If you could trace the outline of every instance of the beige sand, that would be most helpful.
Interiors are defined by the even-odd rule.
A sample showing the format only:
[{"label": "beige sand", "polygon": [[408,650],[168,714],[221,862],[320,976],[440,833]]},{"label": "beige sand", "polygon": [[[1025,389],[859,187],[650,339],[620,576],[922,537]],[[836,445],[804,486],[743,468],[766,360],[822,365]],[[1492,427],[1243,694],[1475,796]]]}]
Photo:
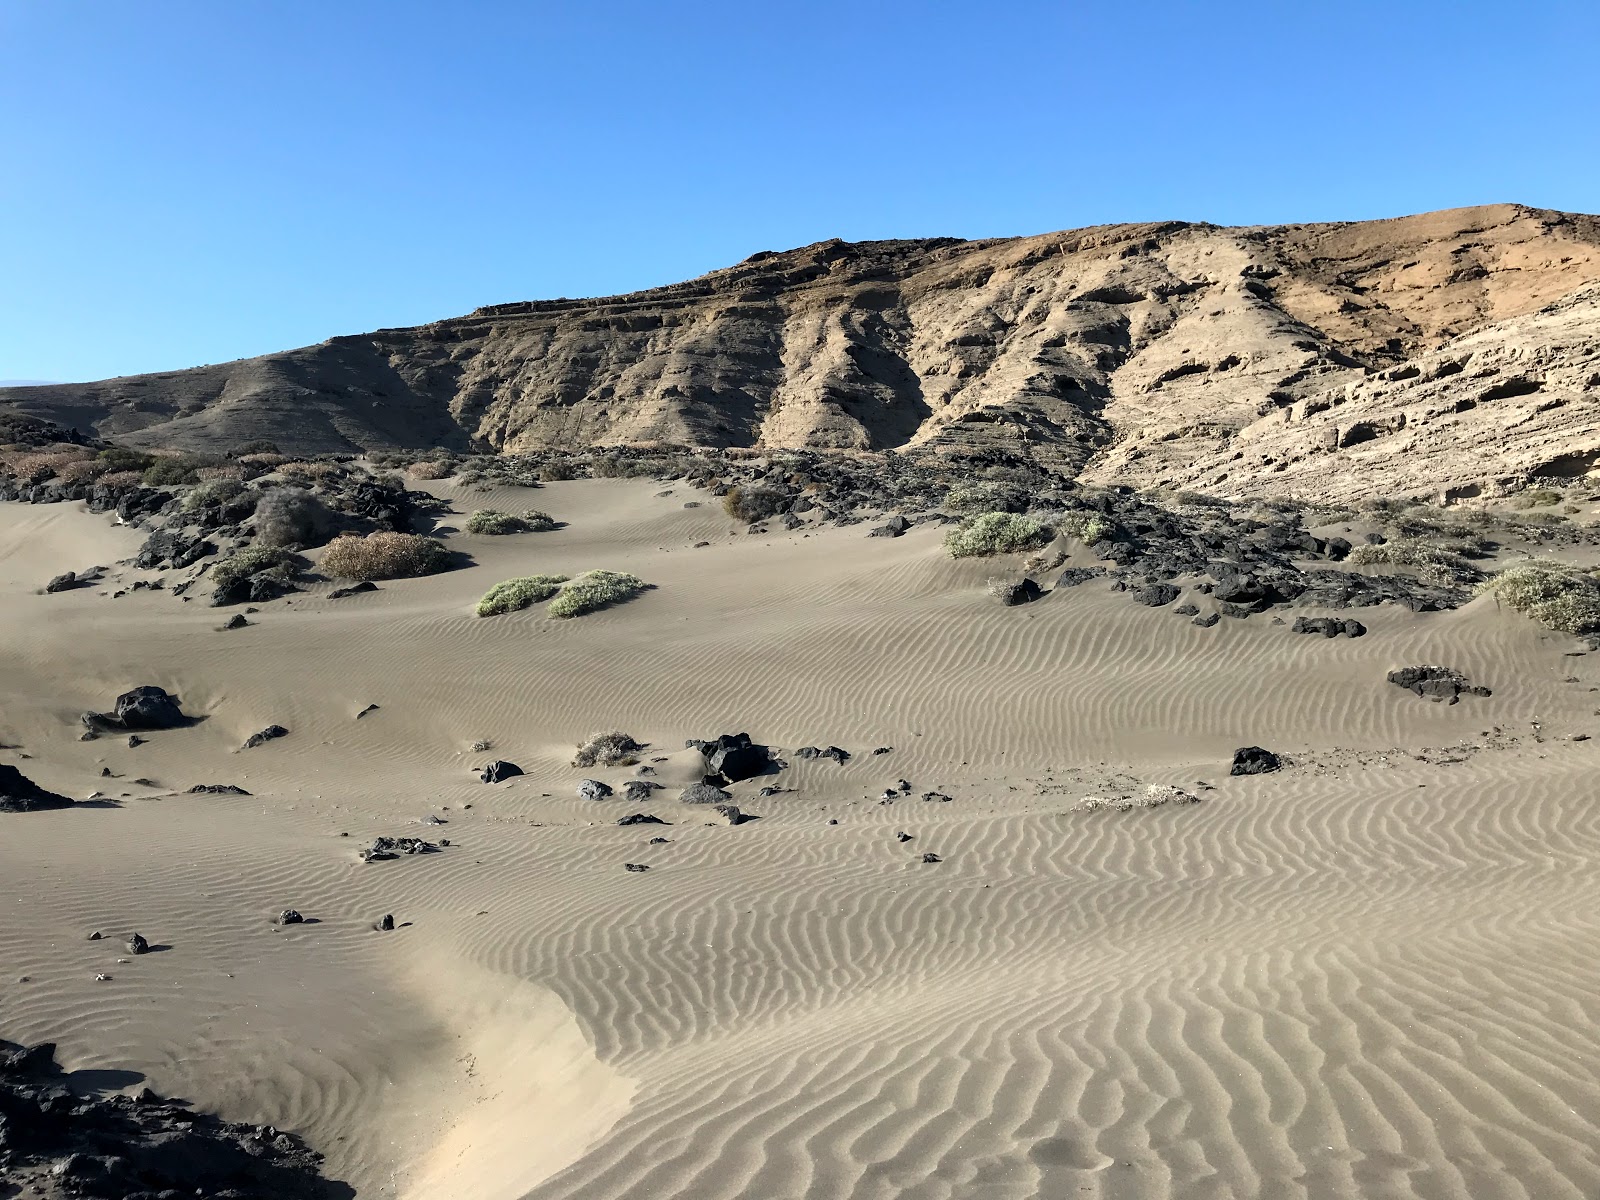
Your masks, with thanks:
[{"label": "beige sand", "polygon": [[[140,539],[72,506],[0,506],[0,742],[0,759],[80,799],[101,788],[120,805],[0,817],[0,1036],[58,1041],[69,1068],[123,1067],[224,1114],[299,1129],[365,1197],[1029,1199],[1034,1197],[1585,1198],[1600,1194],[1600,889],[1594,743],[1597,671],[1572,642],[1479,601],[1455,614],[1369,610],[1364,640],[1302,638],[1259,618],[1203,630],[1092,583],[1007,610],[982,593],[991,564],[948,561],[931,529],[870,541],[859,527],[807,535],[735,535],[712,501],[650,482],[572,481],[536,493],[567,530],[505,539],[452,537],[479,565],[336,602],[318,591],[266,606],[249,629],[215,632],[225,613],[163,594],[36,593],[50,574],[130,555]],[[684,777],[683,739],[743,730],[778,747],[838,743],[857,755],[847,766],[794,761],[776,798],[732,789],[761,820],[733,828],[667,800],[644,806],[674,825],[616,828],[628,805],[575,797],[585,774],[620,784],[632,771],[572,769],[573,744],[609,727],[627,730],[670,757],[658,779]],[[480,621],[470,605],[492,583],[517,573],[625,568],[658,586],[627,606],[564,623],[528,613]],[[119,738],[80,743],[76,715],[138,682],[164,685],[205,721],[129,750]],[[1431,660],[1461,668],[1496,694],[1437,706],[1383,682],[1389,668]],[[1215,786],[1192,807],[1070,813],[1083,795],[1202,779]],[[355,847],[380,832],[450,837],[443,854],[363,865]],[[1254,742],[1296,758],[1275,777],[1228,779],[1228,755]],[[469,768],[501,755],[529,775],[488,787]],[[121,935],[136,928],[164,951],[120,964]],[[458,508],[528,506],[534,494],[461,495]],[[286,739],[238,753],[243,738],[274,721],[291,728]],[[243,785],[250,797],[177,794],[211,781]],[[280,930],[269,919],[288,905],[319,922]],[[883,805],[879,793],[903,777],[913,794]],[[405,927],[371,932],[386,911]]]}]

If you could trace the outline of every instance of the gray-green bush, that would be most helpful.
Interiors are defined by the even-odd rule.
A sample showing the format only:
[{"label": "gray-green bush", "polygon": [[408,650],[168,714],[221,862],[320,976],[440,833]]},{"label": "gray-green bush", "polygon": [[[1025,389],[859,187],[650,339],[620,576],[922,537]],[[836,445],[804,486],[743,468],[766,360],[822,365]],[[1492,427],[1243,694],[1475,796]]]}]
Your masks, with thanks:
[{"label": "gray-green bush", "polygon": [[1037,519],[1029,516],[1002,512],[991,512],[968,518],[946,536],[944,545],[953,558],[984,556],[1035,550],[1049,543],[1054,537],[1054,530]]},{"label": "gray-green bush", "polygon": [[629,599],[643,591],[645,586],[642,580],[630,574],[601,570],[593,570],[584,573],[565,584],[546,608],[551,617],[568,618],[585,614]]},{"label": "gray-green bush", "polygon": [[504,581],[491,588],[478,602],[476,611],[479,618],[522,610],[550,598],[569,577],[563,575],[538,575],[526,577],[519,577]]}]

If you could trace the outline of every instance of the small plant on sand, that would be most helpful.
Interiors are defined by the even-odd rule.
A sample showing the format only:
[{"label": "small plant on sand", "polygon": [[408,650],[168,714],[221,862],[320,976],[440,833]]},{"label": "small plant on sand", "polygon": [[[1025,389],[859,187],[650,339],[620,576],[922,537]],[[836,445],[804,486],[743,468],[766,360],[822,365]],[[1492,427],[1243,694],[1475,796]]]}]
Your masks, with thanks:
[{"label": "small plant on sand", "polygon": [[729,516],[746,523],[754,523],[777,515],[790,505],[790,497],[778,489],[761,485],[753,485],[748,487],[734,486],[722,497],[724,510]]},{"label": "small plant on sand", "polygon": [[347,535],[336,538],[329,546],[321,561],[321,570],[333,578],[356,580],[383,580],[426,576],[446,570],[450,564],[450,556],[443,544],[434,539],[412,534],[383,531],[362,536]]},{"label": "small plant on sand", "polygon": [[285,584],[289,583],[296,573],[296,563],[293,555],[286,550],[263,546],[250,546],[239,550],[217,562],[211,571],[210,576],[214,587],[220,592],[252,577],[263,574]]},{"label": "small plant on sand", "polygon": [[271,546],[314,546],[325,542],[338,526],[338,520],[317,497],[300,487],[279,487],[264,492],[256,505],[255,524],[258,541]]},{"label": "small plant on sand", "polygon": [[1053,529],[1031,516],[1000,512],[991,512],[968,518],[946,536],[945,547],[953,558],[988,556],[1004,553],[1015,553],[1039,549],[1053,539]]},{"label": "small plant on sand", "polygon": [[1390,565],[1416,568],[1417,579],[1432,585],[1443,586],[1480,579],[1482,573],[1463,556],[1431,541],[1418,538],[1398,538],[1382,544],[1357,546],[1348,556],[1347,562],[1357,565]]},{"label": "small plant on sand", "polygon": [[550,598],[569,577],[562,575],[537,575],[506,580],[492,587],[479,601],[476,607],[476,614],[481,617],[500,615],[524,609]]},{"label": "small plant on sand", "polygon": [[1063,515],[1058,522],[1060,530],[1067,535],[1087,545],[1091,545],[1113,535],[1116,529],[1115,524],[1109,519],[1099,513],[1078,511]]},{"label": "small plant on sand", "polygon": [[1506,569],[1481,583],[1477,590],[1479,594],[1491,594],[1514,610],[1557,631],[1576,634],[1600,630],[1600,580],[1591,573],[1566,564],[1531,562]]},{"label": "small plant on sand", "polygon": [[638,763],[638,753],[646,747],[621,730],[591,734],[588,740],[579,746],[572,765],[576,767],[585,768],[596,766],[629,766]]},{"label": "small plant on sand", "polygon": [[555,528],[557,523],[550,515],[536,510],[531,510],[519,516],[489,509],[481,509],[472,513],[465,524],[467,533],[483,535],[504,535],[528,532],[542,532]]},{"label": "small plant on sand", "polygon": [[546,608],[550,616],[560,618],[579,616],[631,598],[646,589],[643,581],[630,574],[601,570],[594,570],[585,573],[565,584]]},{"label": "small plant on sand", "polygon": [[1004,481],[988,481],[956,486],[946,496],[942,506],[949,511],[957,513],[975,513],[999,511],[1018,513],[1026,511],[1028,504],[1027,494],[1020,488]]}]

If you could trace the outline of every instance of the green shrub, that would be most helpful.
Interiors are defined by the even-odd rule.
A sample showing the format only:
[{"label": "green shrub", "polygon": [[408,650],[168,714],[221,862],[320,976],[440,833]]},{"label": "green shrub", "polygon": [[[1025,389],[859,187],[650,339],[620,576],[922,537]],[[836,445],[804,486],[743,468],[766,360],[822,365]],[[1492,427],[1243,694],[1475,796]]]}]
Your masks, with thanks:
[{"label": "green shrub", "polygon": [[296,564],[293,554],[279,548],[260,546],[250,546],[239,550],[217,562],[209,574],[215,588],[224,589],[251,577],[265,573],[286,583],[296,574]]},{"label": "green shrub", "polygon": [[99,452],[99,459],[107,465],[108,470],[115,472],[130,471],[143,472],[156,462],[155,457],[149,453],[119,446],[111,446]]},{"label": "green shrub", "polygon": [[198,484],[183,496],[181,507],[187,512],[194,512],[209,505],[218,504],[225,504],[242,496],[245,490],[242,484],[237,480],[223,478],[211,480]]},{"label": "green shrub", "polygon": [[945,546],[953,558],[982,556],[1036,550],[1049,542],[1055,537],[1051,528],[1033,517],[1002,512],[991,512],[968,518],[946,536]]},{"label": "green shrub", "polygon": [[288,486],[265,491],[258,500],[255,511],[255,527],[258,541],[271,546],[314,546],[324,543],[338,527],[338,518],[315,496],[303,488]]},{"label": "green shrub", "polygon": [[1087,545],[1091,545],[1113,535],[1116,531],[1115,523],[1100,513],[1092,512],[1071,512],[1059,518],[1058,523],[1061,532]]},{"label": "green shrub", "polygon": [[1533,488],[1522,492],[1515,500],[1515,506],[1519,508],[1547,507],[1560,504],[1564,497],[1560,491],[1548,489]]},{"label": "green shrub", "polygon": [[476,614],[481,617],[504,614],[528,608],[533,604],[549,599],[569,577],[562,575],[540,575],[510,579],[495,585],[481,598],[476,607]]},{"label": "green shrub", "polygon": [[575,617],[631,598],[644,590],[645,584],[634,575],[595,569],[585,573],[565,584],[546,608],[550,616],[560,618]]},{"label": "green shrub", "polygon": [[1492,594],[1512,609],[1557,631],[1576,634],[1600,630],[1600,580],[1591,573],[1570,565],[1551,563],[1527,563],[1501,571],[1479,585],[1478,594]]},{"label": "green shrub", "polygon": [[204,456],[185,455],[181,456],[155,459],[144,471],[143,483],[150,487],[193,484],[199,481],[198,473],[202,468],[219,465],[216,460]]},{"label": "green shrub", "polygon": [[1003,481],[989,481],[963,485],[952,489],[945,497],[943,507],[949,511],[958,513],[1005,512],[1023,513],[1028,508],[1028,498],[1022,490],[1014,485]]},{"label": "green shrub", "polygon": [[578,472],[576,466],[565,460],[554,460],[545,464],[539,469],[538,478],[541,482],[552,482],[572,480],[578,477]]},{"label": "green shrub", "polygon": [[437,573],[450,567],[450,555],[442,543],[430,538],[412,534],[382,531],[364,537],[349,535],[339,537],[329,544],[321,562],[322,571],[334,578],[354,580],[374,580],[418,577]]},{"label": "green shrub", "polygon": [[504,535],[528,532],[540,532],[554,529],[558,523],[548,514],[535,510],[530,510],[519,516],[493,510],[476,510],[467,520],[465,527],[468,533],[486,535]]},{"label": "green shrub", "polygon": [[1426,583],[1442,586],[1478,580],[1482,574],[1463,556],[1434,542],[1416,538],[1398,538],[1382,544],[1357,546],[1347,557],[1347,563],[1359,565],[1395,565],[1415,568],[1418,578]]}]

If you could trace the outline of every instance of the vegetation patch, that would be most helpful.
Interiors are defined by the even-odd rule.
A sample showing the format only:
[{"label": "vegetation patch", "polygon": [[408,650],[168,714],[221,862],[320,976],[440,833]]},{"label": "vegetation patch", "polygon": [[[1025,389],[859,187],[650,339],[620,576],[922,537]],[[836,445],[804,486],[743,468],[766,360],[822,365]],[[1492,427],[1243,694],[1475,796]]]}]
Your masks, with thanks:
[{"label": "vegetation patch", "polygon": [[585,768],[596,766],[631,766],[639,761],[637,756],[646,747],[621,730],[591,734],[588,740],[579,746],[572,765],[576,767]]},{"label": "vegetation patch", "polygon": [[568,577],[563,575],[539,575],[509,579],[495,585],[477,602],[476,613],[481,617],[500,615],[528,608],[553,596]]},{"label": "vegetation patch", "polygon": [[465,524],[465,528],[468,533],[480,535],[505,535],[529,532],[542,532],[556,528],[557,523],[549,514],[531,509],[520,516],[483,508],[472,513]]},{"label": "vegetation patch", "polygon": [[330,544],[321,562],[323,572],[337,579],[362,580],[383,580],[424,576],[440,572],[450,567],[450,554],[440,541],[414,534],[380,531],[363,537],[348,535],[337,538]]},{"label": "vegetation patch", "polygon": [[1036,550],[1052,541],[1055,533],[1048,525],[1030,516],[1001,512],[990,512],[968,518],[946,536],[945,546],[953,558],[987,556]]},{"label": "vegetation patch", "polygon": [[215,588],[221,592],[257,575],[266,575],[282,583],[288,584],[296,573],[296,557],[284,549],[262,546],[250,546],[239,550],[217,562],[211,570],[211,578]]},{"label": "vegetation patch", "polygon": [[1401,537],[1382,544],[1357,546],[1349,555],[1346,561],[1356,565],[1390,565],[1414,568],[1418,579],[1431,585],[1444,586],[1481,579],[1481,572],[1462,555],[1431,540]]},{"label": "vegetation patch", "polygon": [[754,523],[777,515],[785,510],[792,501],[787,494],[775,488],[757,484],[746,487],[738,486],[732,487],[723,495],[723,508],[729,516],[746,523]]},{"label": "vegetation patch", "polygon": [[644,590],[646,586],[643,581],[630,574],[595,569],[583,574],[565,584],[546,608],[550,616],[560,618],[576,617],[630,599]]},{"label": "vegetation patch", "polygon": [[1528,563],[1503,570],[1481,583],[1477,590],[1479,594],[1491,594],[1512,609],[1557,631],[1578,634],[1600,631],[1600,581],[1594,574],[1569,565],[1552,563]]}]

